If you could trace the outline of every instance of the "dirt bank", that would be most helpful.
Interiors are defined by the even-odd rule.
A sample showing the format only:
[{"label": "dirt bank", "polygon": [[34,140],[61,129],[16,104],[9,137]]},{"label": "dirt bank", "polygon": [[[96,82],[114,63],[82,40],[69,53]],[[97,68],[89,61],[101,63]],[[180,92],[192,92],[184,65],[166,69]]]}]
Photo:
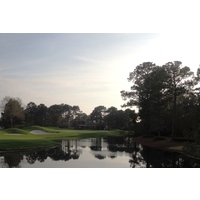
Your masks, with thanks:
[{"label": "dirt bank", "polygon": [[152,137],[147,137],[142,136],[138,137],[132,138],[132,142],[139,143],[145,146],[161,150],[170,151],[181,151],[183,147],[183,142],[172,141],[171,138],[164,137],[160,138]]}]

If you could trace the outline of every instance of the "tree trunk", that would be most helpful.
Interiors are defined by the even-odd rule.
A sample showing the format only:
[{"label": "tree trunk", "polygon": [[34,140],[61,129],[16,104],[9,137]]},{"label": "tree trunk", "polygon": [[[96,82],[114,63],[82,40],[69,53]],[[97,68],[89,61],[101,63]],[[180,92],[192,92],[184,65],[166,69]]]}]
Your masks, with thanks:
[{"label": "tree trunk", "polygon": [[11,128],[13,128],[13,118],[10,118]]},{"label": "tree trunk", "polygon": [[175,130],[176,116],[176,97],[177,99],[176,94],[176,89],[175,76],[174,78],[173,82],[174,80],[173,95],[173,109],[172,124],[172,128],[171,139],[174,140],[175,134]]}]

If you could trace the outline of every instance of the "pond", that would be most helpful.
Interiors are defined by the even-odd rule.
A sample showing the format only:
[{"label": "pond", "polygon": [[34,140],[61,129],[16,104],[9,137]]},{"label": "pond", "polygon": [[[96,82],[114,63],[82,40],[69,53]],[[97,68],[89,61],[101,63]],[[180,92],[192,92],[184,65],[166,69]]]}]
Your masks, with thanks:
[{"label": "pond", "polygon": [[13,167],[24,168],[145,168],[149,167],[154,168],[189,168],[200,167],[200,160],[195,159],[173,152],[167,152],[155,150],[141,145],[142,144],[132,144],[126,141],[125,138],[117,137],[109,137],[105,138],[95,138],[76,140],[62,140],[59,146],[49,149],[35,151],[25,152],[8,153],[0,154],[0,167],[3,168]]}]

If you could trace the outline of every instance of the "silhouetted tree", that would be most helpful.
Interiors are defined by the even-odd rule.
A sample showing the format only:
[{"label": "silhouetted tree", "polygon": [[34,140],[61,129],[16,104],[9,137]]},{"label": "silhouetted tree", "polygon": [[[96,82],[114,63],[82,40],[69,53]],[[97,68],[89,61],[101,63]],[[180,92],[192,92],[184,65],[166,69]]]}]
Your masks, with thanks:
[{"label": "silhouetted tree", "polygon": [[34,102],[29,102],[31,103],[28,103],[24,112],[25,112],[25,121],[26,125],[34,125],[36,124],[36,120],[37,106]]},{"label": "silhouetted tree", "polygon": [[104,129],[105,127],[104,119],[106,108],[105,106],[97,106],[97,108],[96,106],[90,115],[90,118],[95,125],[95,128],[98,129]]},{"label": "silhouetted tree", "polygon": [[4,127],[11,127],[11,128],[16,126],[17,125],[23,126],[24,124],[24,114],[23,107],[21,105],[21,100],[13,98],[10,98],[8,102],[5,105],[2,115],[2,119]]},{"label": "silhouetted tree", "polygon": [[36,116],[35,121],[36,119],[36,124],[41,126],[45,126],[46,124],[46,123],[48,116],[48,108],[43,104],[39,104],[37,107]]},{"label": "silhouetted tree", "polygon": [[164,92],[168,94],[167,95],[171,96],[171,99],[173,103],[172,110],[173,110],[172,119],[172,124],[171,133],[172,139],[174,139],[175,133],[176,116],[177,112],[177,98],[181,95],[186,93],[190,90],[193,85],[193,84],[192,80],[188,79],[193,75],[193,72],[191,72],[189,67],[182,67],[182,62],[178,61],[173,61],[175,62],[169,62],[167,63],[163,66],[168,75],[168,86],[166,91]]},{"label": "silhouetted tree", "polygon": [[197,71],[197,77],[193,78],[193,72],[190,71],[189,67],[182,67],[182,64],[181,61],[169,62],[161,67],[154,64],[150,62],[147,62],[137,66],[134,71],[130,73],[128,80],[133,82],[133,84],[130,91],[121,91],[121,95],[124,100],[128,100],[129,101],[122,106],[125,107],[129,107],[136,106],[138,109],[138,114],[140,122],[141,127],[143,127],[143,133],[152,133],[156,132],[160,135],[161,131],[166,133],[171,132],[172,139],[174,139],[175,133],[181,127],[177,125],[184,119],[187,114],[182,111],[181,108],[186,107],[189,109],[186,104],[189,103],[191,106],[193,101],[194,103],[197,95],[193,91],[194,86],[198,84],[199,78],[200,70]]}]

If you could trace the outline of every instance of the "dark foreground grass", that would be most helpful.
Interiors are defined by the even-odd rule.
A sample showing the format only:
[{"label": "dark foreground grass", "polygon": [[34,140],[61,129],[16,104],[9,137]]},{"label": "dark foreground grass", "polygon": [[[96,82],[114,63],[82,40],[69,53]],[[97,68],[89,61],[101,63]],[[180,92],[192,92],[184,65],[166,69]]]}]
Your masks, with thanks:
[{"label": "dark foreground grass", "polygon": [[20,150],[40,148],[44,148],[58,145],[59,144],[55,141],[47,140],[0,140],[0,151],[9,151]]},{"label": "dark foreground grass", "polygon": [[[107,131],[85,130],[74,130],[64,129],[53,127],[30,126],[29,126],[22,129],[18,129],[16,128],[0,130],[0,151],[20,150],[25,149],[39,148],[48,147],[54,146],[58,144],[57,140],[68,139],[77,139],[90,138],[94,138],[110,136],[118,136],[122,135],[122,132],[117,130],[111,131]],[[34,130],[41,130],[46,132],[50,134],[42,134],[36,135],[29,132]]]}]

